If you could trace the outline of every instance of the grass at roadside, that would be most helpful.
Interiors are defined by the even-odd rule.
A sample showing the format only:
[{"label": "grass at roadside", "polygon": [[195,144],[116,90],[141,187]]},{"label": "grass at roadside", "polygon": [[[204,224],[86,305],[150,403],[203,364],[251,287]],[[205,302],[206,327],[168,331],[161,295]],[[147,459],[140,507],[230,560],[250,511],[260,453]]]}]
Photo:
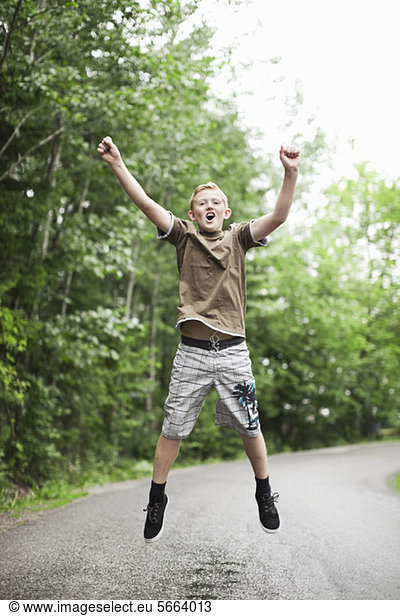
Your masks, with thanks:
[{"label": "grass at roadside", "polygon": [[41,486],[26,488],[19,486],[10,486],[0,491],[0,514],[5,513],[16,519],[26,512],[33,513],[57,508],[68,504],[74,500],[87,496],[91,487],[99,485],[133,479],[151,475],[152,465],[146,461],[139,461],[134,463],[130,462],[112,471],[100,471],[84,473],[74,473],[66,479],[57,479],[49,481]]},{"label": "grass at roadside", "polygon": [[[58,508],[66,505],[77,499],[87,496],[91,488],[98,486],[151,476],[152,472],[152,463],[145,460],[138,461],[126,460],[116,469],[110,470],[100,470],[84,473],[74,473],[66,479],[50,480],[40,487],[25,488],[21,486],[10,486],[0,491],[0,515],[6,516],[13,519],[18,523],[19,518],[22,522],[31,514]],[[209,464],[222,461],[213,458],[205,461],[200,461],[194,459],[175,464],[173,468],[181,468],[201,464]]]},{"label": "grass at roadside", "polygon": [[390,487],[400,493],[400,473],[396,475],[390,478],[389,477],[388,483]]}]

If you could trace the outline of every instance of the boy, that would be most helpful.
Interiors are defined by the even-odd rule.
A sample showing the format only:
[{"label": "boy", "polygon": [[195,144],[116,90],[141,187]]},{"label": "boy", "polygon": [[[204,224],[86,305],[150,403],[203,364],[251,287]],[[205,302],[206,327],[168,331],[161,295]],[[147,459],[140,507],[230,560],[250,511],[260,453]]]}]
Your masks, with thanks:
[{"label": "boy", "polygon": [[245,276],[245,254],[249,248],[267,245],[267,236],[286,220],[293,200],[299,165],[300,152],[294,147],[280,149],[280,158],[285,171],[283,184],[273,212],[250,222],[232,224],[227,232],[222,230],[223,221],[229,219],[231,213],[226,196],[216,184],[210,183],[201,185],[195,189],[190,201],[189,221],[179,220],[149,197],[127,169],[116,146],[110,137],[105,137],[96,150],[101,158],[108,163],[126,193],[157,228],[158,237],[176,246],[179,275],[179,304],[177,324],[182,336],[174,361],[168,395],[165,405],[165,416],[156,451],[144,533],[145,542],[151,543],[161,537],[164,526],[164,516],[168,503],[165,487],[169,472],[178,454],[181,440],[189,435],[194,426],[206,396],[213,385],[219,396],[216,413],[216,425],[231,425],[240,435],[254,472],[256,483],[256,496],[261,527],[265,532],[274,533],[279,530],[280,522],[275,504],[279,494],[272,494],[269,482],[266,447],[259,426],[255,388],[250,359],[245,340],[245,317],[246,299]]}]

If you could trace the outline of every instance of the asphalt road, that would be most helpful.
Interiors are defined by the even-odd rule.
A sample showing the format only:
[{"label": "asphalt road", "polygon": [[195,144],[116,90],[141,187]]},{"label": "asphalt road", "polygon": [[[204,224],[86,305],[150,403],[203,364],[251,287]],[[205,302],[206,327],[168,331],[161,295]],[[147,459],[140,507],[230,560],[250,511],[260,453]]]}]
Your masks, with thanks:
[{"label": "asphalt road", "polygon": [[387,487],[387,477],[400,471],[400,443],[378,443],[270,456],[270,470],[273,490],[280,492],[279,510],[283,521],[281,531],[275,535],[267,535],[259,527],[252,474],[247,460],[173,471],[168,482],[169,505],[164,536],[156,544],[145,544],[142,535],[149,480],[138,480],[112,486],[64,508],[43,515],[35,520],[0,535],[0,599],[117,599],[121,600],[192,599],[400,599],[400,496]]}]

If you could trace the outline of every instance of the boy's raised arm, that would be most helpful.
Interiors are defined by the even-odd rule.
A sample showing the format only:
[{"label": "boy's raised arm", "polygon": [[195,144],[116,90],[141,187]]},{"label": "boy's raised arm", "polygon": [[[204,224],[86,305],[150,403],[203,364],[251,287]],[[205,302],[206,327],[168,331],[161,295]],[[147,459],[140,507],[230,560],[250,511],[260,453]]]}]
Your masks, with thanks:
[{"label": "boy's raised arm", "polygon": [[150,221],[154,224],[164,233],[168,232],[171,222],[171,216],[169,212],[159,204],[152,200],[145,192],[141,186],[128,170],[123,160],[117,147],[113,142],[111,137],[105,137],[98,146],[97,151],[100,157],[109,164],[113,172],[119,181],[122,187],[133,202],[137,205]]},{"label": "boy's raised arm", "polygon": [[252,226],[252,233],[255,240],[259,241],[270,234],[284,222],[288,216],[293,200],[298,174],[300,155],[299,149],[292,147],[286,149],[282,146],[280,150],[280,158],[284,167],[285,173],[282,187],[273,212],[265,215],[253,221]]}]

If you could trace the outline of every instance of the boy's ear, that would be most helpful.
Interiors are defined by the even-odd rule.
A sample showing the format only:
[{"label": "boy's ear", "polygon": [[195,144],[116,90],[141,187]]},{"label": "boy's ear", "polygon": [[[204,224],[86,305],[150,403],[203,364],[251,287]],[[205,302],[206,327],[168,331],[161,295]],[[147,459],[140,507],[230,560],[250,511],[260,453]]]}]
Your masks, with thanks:
[{"label": "boy's ear", "polygon": [[189,210],[188,213],[188,215],[191,221],[195,221],[195,216],[193,211],[191,210]]},{"label": "boy's ear", "polygon": [[226,220],[230,218],[232,212],[230,208],[227,208],[225,211],[224,215],[224,219],[226,219]]}]

